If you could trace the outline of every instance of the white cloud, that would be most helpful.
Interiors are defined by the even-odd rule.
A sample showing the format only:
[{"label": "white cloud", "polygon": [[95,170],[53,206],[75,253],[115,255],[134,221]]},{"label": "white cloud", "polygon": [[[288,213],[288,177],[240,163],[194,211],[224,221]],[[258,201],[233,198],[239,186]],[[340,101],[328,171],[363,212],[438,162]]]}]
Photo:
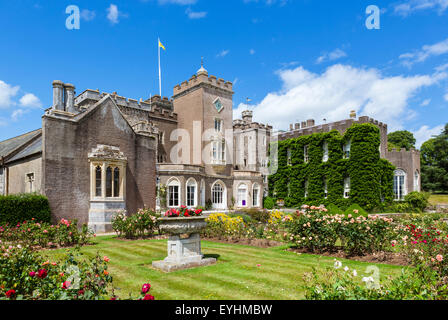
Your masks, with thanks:
[{"label": "white cloud", "polygon": [[343,50],[339,49],[335,49],[335,50],[329,53],[325,53],[316,60],[316,63],[321,63],[325,61],[333,61],[347,56],[347,55]]},{"label": "white cloud", "polygon": [[254,49],[250,49],[249,53],[251,54],[249,55],[254,55],[255,54],[255,50]]},{"label": "white cloud", "polygon": [[[360,115],[366,115],[387,123],[391,130],[398,130],[403,128],[404,121],[416,113],[409,110],[408,100],[415,95],[419,89],[434,84],[442,77],[438,74],[433,75],[401,76],[389,77],[383,76],[379,70],[358,68],[347,65],[338,64],[327,68],[322,74],[313,73],[300,66],[294,69],[276,71],[283,83],[281,91],[268,93],[264,99],[257,105],[249,106],[254,112],[254,120],[273,125],[278,129],[287,129],[290,123],[300,117],[300,121],[308,119],[315,119],[318,124],[325,118],[329,121],[335,121],[348,118],[350,110],[355,110]],[[234,111],[235,118],[239,118],[241,113],[248,106],[241,104]]]},{"label": "white cloud", "polygon": [[224,57],[231,51],[229,50],[223,50],[215,56],[219,57]]},{"label": "white cloud", "polygon": [[[419,50],[415,51],[411,53],[406,53],[399,56],[399,58],[403,60],[403,64],[409,67],[418,62],[423,62],[429,58],[433,56],[437,56],[442,55],[448,53],[448,38],[432,45],[425,45]],[[447,69],[445,65],[437,67],[439,68],[443,68]]]},{"label": "white cloud", "polygon": [[444,100],[448,102],[448,94],[447,92],[444,96]]},{"label": "white cloud", "polygon": [[87,9],[83,9],[80,14],[81,19],[85,20],[86,21],[90,21],[94,19],[96,15],[95,11],[92,11]]},{"label": "white cloud", "polygon": [[34,107],[41,108],[42,106],[42,104],[38,97],[31,93],[28,93],[23,96],[22,97],[19,102],[20,102],[20,105],[24,107]]},{"label": "white cloud", "polygon": [[208,12],[203,11],[199,12],[192,11],[189,7],[186,11],[186,13],[189,19],[200,19],[206,17],[207,13]]},{"label": "white cloud", "polygon": [[19,86],[14,86],[14,87],[0,80],[0,108],[7,108],[15,104],[12,100],[13,97],[16,96],[20,88]]},{"label": "white cloud", "polygon": [[448,8],[448,0],[407,0],[395,5],[394,8],[395,13],[403,16],[407,16],[411,14],[416,11],[423,10],[432,9],[436,9],[440,15]]},{"label": "white cloud", "polygon": [[29,112],[29,110],[17,109],[18,110],[14,110],[11,116],[11,120],[15,122],[16,121],[25,114]]},{"label": "white cloud", "polygon": [[444,126],[443,125],[439,125],[433,128],[429,128],[429,126],[425,125],[420,128],[420,129],[413,133],[416,140],[416,148],[420,148],[423,143],[433,137],[440,134],[444,128]]},{"label": "white cloud", "polygon": [[431,100],[432,99],[426,99],[419,105],[421,106],[425,107],[423,106],[428,106],[430,104]]},{"label": "white cloud", "polygon": [[127,14],[120,12],[116,4],[111,4],[106,10],[108,14],[107,13],[107,18],[112,24],[116,24],[119,23],[119,18],[122,17],[127,17]]}]

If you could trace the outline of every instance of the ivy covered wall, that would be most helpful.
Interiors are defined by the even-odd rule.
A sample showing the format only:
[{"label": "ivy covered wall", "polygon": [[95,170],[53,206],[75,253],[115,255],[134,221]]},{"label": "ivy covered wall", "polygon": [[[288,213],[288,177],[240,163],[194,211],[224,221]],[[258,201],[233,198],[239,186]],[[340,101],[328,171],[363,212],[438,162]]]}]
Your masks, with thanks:
[{"label": "ivy covered wall", "polygon": [[[394,167],[389,161],[380,158],[380,133],[378,127],[372,124],[354,124],[342,135],[336,130],[324,133],[317,133],[296,138],[279,141],[278,148],[278,171],[269,177],[269,196],[277,200],[284,199],[286,207],[296,207],[303,204],[316,205],[332,203],[343,209],[355,203],[370,211],[393,201],[393,177]],[[348,199],[344,197],[344,182],[345,178],[350,178],[350,190]],[[324,142],[328,147],[328,160],[324,162]],[[344,156],[344,148],[350,145],[350,152],[348,157]],[[309,151],[305,160],[305,145]],[[325,183],[327,192],[327,197],[325,197]]]}]

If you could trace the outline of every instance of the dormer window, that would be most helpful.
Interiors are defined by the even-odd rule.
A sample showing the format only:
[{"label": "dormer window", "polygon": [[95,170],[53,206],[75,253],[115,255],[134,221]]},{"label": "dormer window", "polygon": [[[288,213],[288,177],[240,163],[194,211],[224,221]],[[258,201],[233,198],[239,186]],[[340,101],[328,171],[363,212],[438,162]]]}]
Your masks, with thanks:
[{"label": "dormer window", "polygon": [[223,110],[223,105],[220,99],[218,98],[214,101],[214,105],[217,111],[220,112],[221,112],[222,108]]}]

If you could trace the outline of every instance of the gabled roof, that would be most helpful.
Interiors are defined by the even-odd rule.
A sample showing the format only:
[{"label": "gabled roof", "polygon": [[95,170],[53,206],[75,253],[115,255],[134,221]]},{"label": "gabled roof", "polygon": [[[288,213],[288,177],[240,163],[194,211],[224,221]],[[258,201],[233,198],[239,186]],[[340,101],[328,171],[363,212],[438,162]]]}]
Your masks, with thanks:
[{"label": "gabled roof", "polygon": [[0,157],[4,157],[5,158],[29,143],[34,139],[40,135],[41,135],[42,131],[42,129],[38,129],[28,133],[0,142]]},{"label": "gabled roof", "polygon": [[37,154],[42,152],[42,136],[39,136],[39,137],[21,150],[16,154],[11,157],[11,158],[6,160],[6,162],[12,162],[32,155]]}]

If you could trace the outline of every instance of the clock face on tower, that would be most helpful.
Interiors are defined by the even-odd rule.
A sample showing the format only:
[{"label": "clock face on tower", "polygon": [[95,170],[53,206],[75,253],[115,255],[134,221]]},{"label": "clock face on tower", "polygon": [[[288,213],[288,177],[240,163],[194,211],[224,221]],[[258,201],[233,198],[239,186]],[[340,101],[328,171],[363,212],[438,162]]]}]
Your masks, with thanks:
[{"label": "clock face on tower", "polygon": [[223,108],[223,106],[220,99],[218,98],[214,101],[214,105],[218,112],[220,112]]}]

